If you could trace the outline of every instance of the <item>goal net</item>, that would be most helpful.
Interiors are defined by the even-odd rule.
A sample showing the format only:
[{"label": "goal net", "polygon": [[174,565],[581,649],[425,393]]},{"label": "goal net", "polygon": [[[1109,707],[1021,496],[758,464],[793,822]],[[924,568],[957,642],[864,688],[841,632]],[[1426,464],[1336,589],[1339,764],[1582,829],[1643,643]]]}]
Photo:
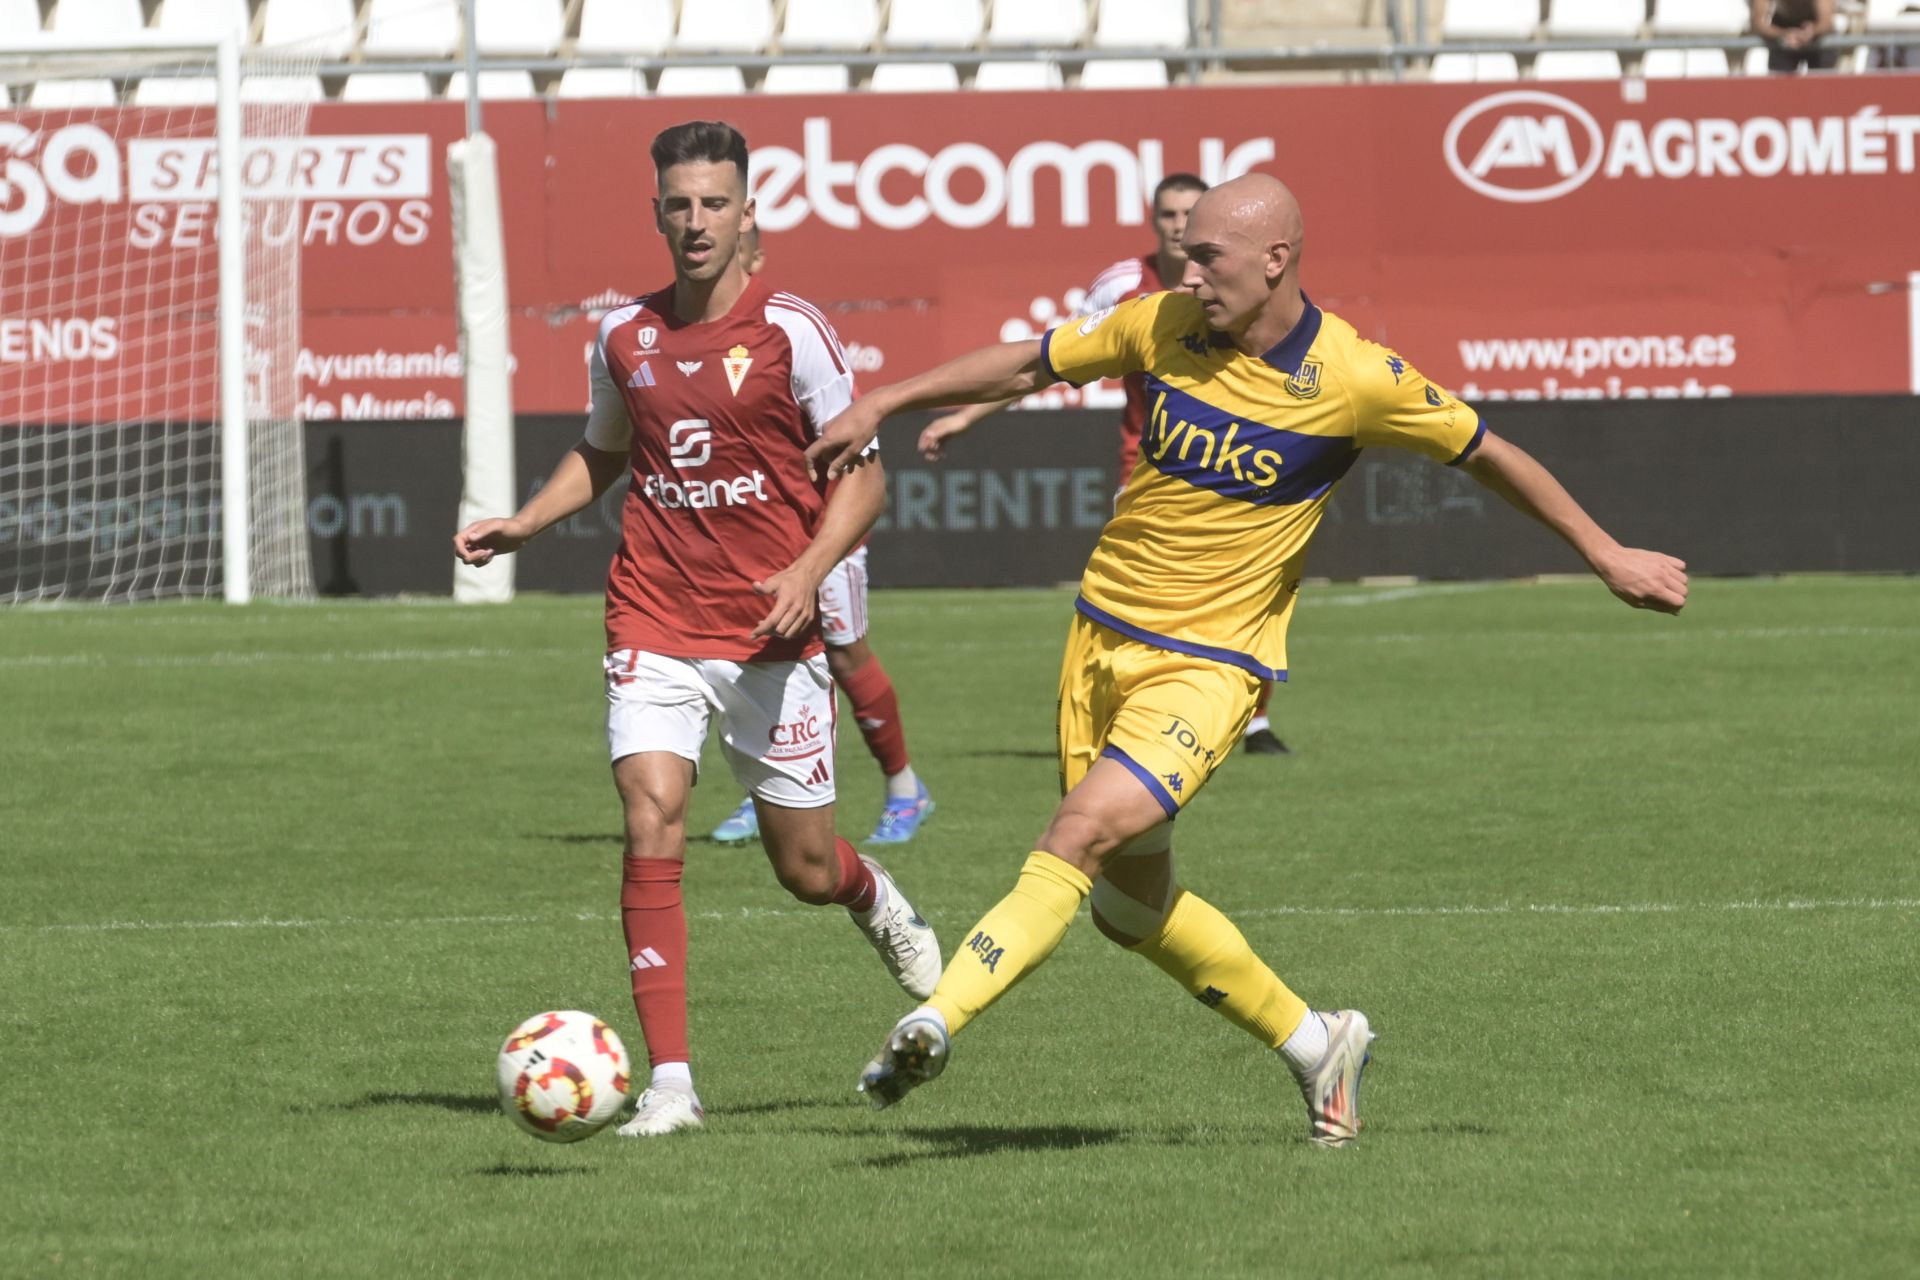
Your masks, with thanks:
[{"label": "goal net", "polygon": [[[312,67],[250,59],[243,76],[237,43],[163,46],[157,39],[137,47],[0,49],[0,603],[80,599],[130,601],[203,596],[301,598],[313,594],[296,381],[300,317],[297,154],[306,126]],[[229,164],[243,175],[232,193],[221,179]]]}]

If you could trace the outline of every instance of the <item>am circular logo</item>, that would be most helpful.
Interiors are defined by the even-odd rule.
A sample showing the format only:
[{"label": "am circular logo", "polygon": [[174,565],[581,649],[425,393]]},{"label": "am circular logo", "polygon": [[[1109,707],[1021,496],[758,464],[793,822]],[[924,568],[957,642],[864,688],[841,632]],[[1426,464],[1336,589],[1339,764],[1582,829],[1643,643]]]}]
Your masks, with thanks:
[{"label": "am circular logo", "polygon": [[1555,199],[1578,189],[1598,171],[1605,149],[1601,127],[1589,111],[1567,98],[1535,89],[1498,92],[1473,102],[1456,114],[1444,134],[1443,147],[1448,167],[1465,186],[1489,198],[1512,203],[1533,203]]}]

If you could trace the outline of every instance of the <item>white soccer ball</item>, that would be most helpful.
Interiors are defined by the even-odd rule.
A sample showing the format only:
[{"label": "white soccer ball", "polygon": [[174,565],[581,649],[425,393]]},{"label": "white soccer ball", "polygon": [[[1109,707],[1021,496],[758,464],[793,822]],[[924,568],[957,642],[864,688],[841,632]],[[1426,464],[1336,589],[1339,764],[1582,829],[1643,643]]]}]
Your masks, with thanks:
[{"label": "white soccer ball", "polygon": [[631,1076],[629,1055],[617,1034],[603,1021],[585,1012],[566,1010],[541,1013],[522,1022],[505,1040],[497,1061],[497,1078],[502,1109],[525,1131],[543,1141],[565,1143],[578,1141],[598,1133],[618,1115],[626,1098]]}]

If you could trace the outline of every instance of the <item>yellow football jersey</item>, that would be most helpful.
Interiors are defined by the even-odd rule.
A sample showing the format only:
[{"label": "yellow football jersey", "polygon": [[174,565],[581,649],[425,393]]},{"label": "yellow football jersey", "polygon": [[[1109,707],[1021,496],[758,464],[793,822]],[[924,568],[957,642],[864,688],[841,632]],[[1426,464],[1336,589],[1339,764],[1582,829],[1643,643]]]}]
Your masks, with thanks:
[{"label": "yellow football jersey", "polygon": [[1138,372],[1146,376],[1148,413],[1137,463],[1084,573],[1077,607],[1084,615],[1144,643],[1236,665],[1268,679],[1286,679],[1285,635],[1308,544],[1334,488],[1365,446],[1405,447],[1452,465],[1467,459],[1485,432],[1475,411],[1427,380],[1391,350],[1358,337],[1351,325],[1307,302],[1301,319],[1283,340],[1259,357],[1247,356],[1207,326],[1201,305],[1190,293],[1166,292],[1129,300],[1105,312],[1052,329],[1042,338],[1042,361],[1051,376],[1076,385]]}]

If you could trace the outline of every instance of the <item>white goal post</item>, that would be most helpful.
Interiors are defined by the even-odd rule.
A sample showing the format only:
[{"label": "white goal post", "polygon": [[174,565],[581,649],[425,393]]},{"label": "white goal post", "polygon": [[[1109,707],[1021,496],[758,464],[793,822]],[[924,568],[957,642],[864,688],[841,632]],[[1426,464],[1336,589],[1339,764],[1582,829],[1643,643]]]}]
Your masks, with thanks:
[{"label": "white goal post", "polygon": [[273,92],[313,63],[243,54],[242,31],[215,38],[146,32],[93,41],[51,35],[0,50],[0,603],[73,599],[124,601],[218,595],[238,604],[258,596],[305,598],[314,592],[305,511],[306,470],[294,372],[299,348],[299,239],[274,235],[298,207],[291,162],[309,113],[305,95]]}]

